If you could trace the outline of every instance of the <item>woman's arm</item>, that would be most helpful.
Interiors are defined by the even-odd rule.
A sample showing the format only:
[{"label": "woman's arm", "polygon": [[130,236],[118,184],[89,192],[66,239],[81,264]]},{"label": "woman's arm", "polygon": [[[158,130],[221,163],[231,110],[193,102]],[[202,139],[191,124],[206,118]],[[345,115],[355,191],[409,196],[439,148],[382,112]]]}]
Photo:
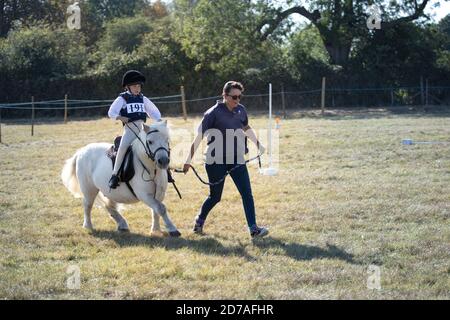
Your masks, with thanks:
[{"label": "woman's arm", "polygon": [[191,146],[189,155],[188,156],[183,167],[183,172],[186,173],[187,173],[190,167],[190,164],[194,156],[195,152],[200,144],[202,139],[202,135],[199,131],[194,139]]},{"label": "woman's arm", "polygon": [[213,108],[210,108],[204,115],[202,121],[198,127],[197,130],[197,134],[192,143],[190,150],[190,152],[187,158],[183,167],[184,174],[185,173],[187,173],[190,167],[190,164],[194,156],[194,154],[196,150],[200,144],[206,131],[214,127],[215,115]]},{"label": "woman's arm", "polygon": [[248,125],[246,125],[243,129],[246,135],[257,147],[259,152],[262,154],[265,152],[265,147],[261,144],[257,138],[255,133],[253,129]]}]

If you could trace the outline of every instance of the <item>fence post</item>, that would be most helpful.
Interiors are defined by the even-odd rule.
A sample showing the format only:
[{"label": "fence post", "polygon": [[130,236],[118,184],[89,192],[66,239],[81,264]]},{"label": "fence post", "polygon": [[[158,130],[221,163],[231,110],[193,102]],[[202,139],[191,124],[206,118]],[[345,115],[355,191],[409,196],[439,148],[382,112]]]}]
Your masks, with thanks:
[{"label": "fence post", "polygon": [[322,85],[321,102],[321,111],[322,115],[324,115],[325,109],[325,95],[326,81],[326,77],[323,77],[322,80]]},{"label": "fence post", "polygon": [[394,92],[392,87],[390,91],[391,97],[391,106],[394,106]]},{"label": "fence post", "polygon": [[425,101],[424,98],[424,89],[423,76],[421,76],[420,79],[420,87],[421,93],[420,91],[421,95],[421,105],[423,106]]},{"label": "fence post", "polygon": [[335,106],[335,100],[334,89],[331,94],[332,98],[332,107],[334,110]]},{"label": "fence post", "polygon": [[425,104],[427,107],[429,102],[428,98],[429,94],[428,89],[429,91],[428,79],[426,79],[426,83],[425,88],[426,92],[425,94],[426,100],[425,99]]},{"label": "fence post", "polygon": [[64,103],[64,124],[67,124],[68,108],[67,104],[68,96],[69,95],[65,94]]},{"label": "fence post", "polygon": [[32,106],[32,110],[31,125],[31,136],[34,136],[34,125],[35,113],[34,100],[34,96],[32,96],[32,100],[31,102]]},{"label": "fence post", "polygon": [[2,108],[0,108],[0,143],[2,143],[2,138],[1,125],[1,121],[2,119],[1,118]]},{"label": "fence post", "polygon": [[182,104],[182,109],[183,115],[185,122],[187,119],[187,113],[186,102],[184,86],[181,86],[180,88],[181,92]]},{"label": "fence post", "polygon": [[283,114],[283,118],[286,119],[286,114],[285,99],[284,84],[282,84],[281,87],[281,92],[282,106]]}]

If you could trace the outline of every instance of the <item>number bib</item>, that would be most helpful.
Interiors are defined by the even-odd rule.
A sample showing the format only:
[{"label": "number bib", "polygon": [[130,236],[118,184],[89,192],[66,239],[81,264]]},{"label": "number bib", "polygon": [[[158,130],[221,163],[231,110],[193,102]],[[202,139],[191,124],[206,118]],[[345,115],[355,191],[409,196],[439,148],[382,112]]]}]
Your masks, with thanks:
[{"label": "number bib", "polygon": [[142,103],[130,103],[126,105],[128,115],[129,114],[137,113],[141,113],[145,112],[144,109],[144,104]]}]

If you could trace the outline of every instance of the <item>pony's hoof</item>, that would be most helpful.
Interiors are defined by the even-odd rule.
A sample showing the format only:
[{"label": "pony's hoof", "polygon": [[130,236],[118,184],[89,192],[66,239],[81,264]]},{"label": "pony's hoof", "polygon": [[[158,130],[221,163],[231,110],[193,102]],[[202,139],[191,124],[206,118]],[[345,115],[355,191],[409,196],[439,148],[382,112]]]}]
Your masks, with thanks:
[{"label": "pony's hoof", "polygon": [[131,231],[127,228],[118,228],[118,231],[122,233],[128,233]]},{"label": "pony's hoof", "polygon": [[165,236],[168,234],[164,234],[164,232],[160,230],[154,230],[156,231],[151,231],[151,236],[154,237],[160,237]]},{"label": "pony's hoof", "polygon": [[181,235],[181,233],[177,230],[169,232],[169,235],[172,237],[180,237]]},{"label": "pony's hoof", "polygon": [[91,226],[87,225],[83,225],[83,228],[89,232],[95,231],[93,230],[95,229]]}]

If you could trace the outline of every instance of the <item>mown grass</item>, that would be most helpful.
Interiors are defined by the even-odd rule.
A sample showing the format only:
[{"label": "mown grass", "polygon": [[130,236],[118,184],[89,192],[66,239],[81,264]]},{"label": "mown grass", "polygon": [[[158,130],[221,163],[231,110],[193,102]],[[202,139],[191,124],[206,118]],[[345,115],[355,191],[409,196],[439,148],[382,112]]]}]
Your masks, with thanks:
[{"label": "mown grass", "polygon": [[[115,224],[103,209],[93,208],[94,233],[82,229],[82,202],[72,197],[62,184],[59,176],[63,163],[80,147],[92,142],[109,141],[120,132],[120,125],[107,119],[38,124],[35,128],[35,136],[30,138],[30,126],[11,123],[2,127],[3,142],[0,146],[0,299],[78,299],[83,298],[106,299],[226,299],[450,299],[450,144],[402,146],[402,138],[426,141],[450,141],[450,119],[448,115],[423,117],[419,115],[365,114],[356,116],[348,115],[329,117],[296,117],[280,122],[280,171],[277,177],[260,176],[254,163],[250,168],[258,222],[269,227],[272,232],[268,238],[253,242],[249,239],[240,198],[231,180],[227,179],[222,202],[212,211],[205,227],[205,237],[191,234],[192,221],[207,194],[207,188],[199,183],[193,174],[175,176],[184,199],[180,201],[171,186],[165,201],[172,219],[184,236],[178,239],[150,236],[151,214],[144,204],[130,205],[125,212],[131,230],[129,234],[117,233]],[[67,267],[77,265],[81,272],[81,287],[77,290],[67,289]],[[381,271],[381,290],[367,288],[369,265],[379,266]],[[198,117],[185,122],[177,118],[168,118],[172,128],[185,128],[190,133]],[[251,120],[254,128],[266,128],[266,119],[255,114]]]}]

